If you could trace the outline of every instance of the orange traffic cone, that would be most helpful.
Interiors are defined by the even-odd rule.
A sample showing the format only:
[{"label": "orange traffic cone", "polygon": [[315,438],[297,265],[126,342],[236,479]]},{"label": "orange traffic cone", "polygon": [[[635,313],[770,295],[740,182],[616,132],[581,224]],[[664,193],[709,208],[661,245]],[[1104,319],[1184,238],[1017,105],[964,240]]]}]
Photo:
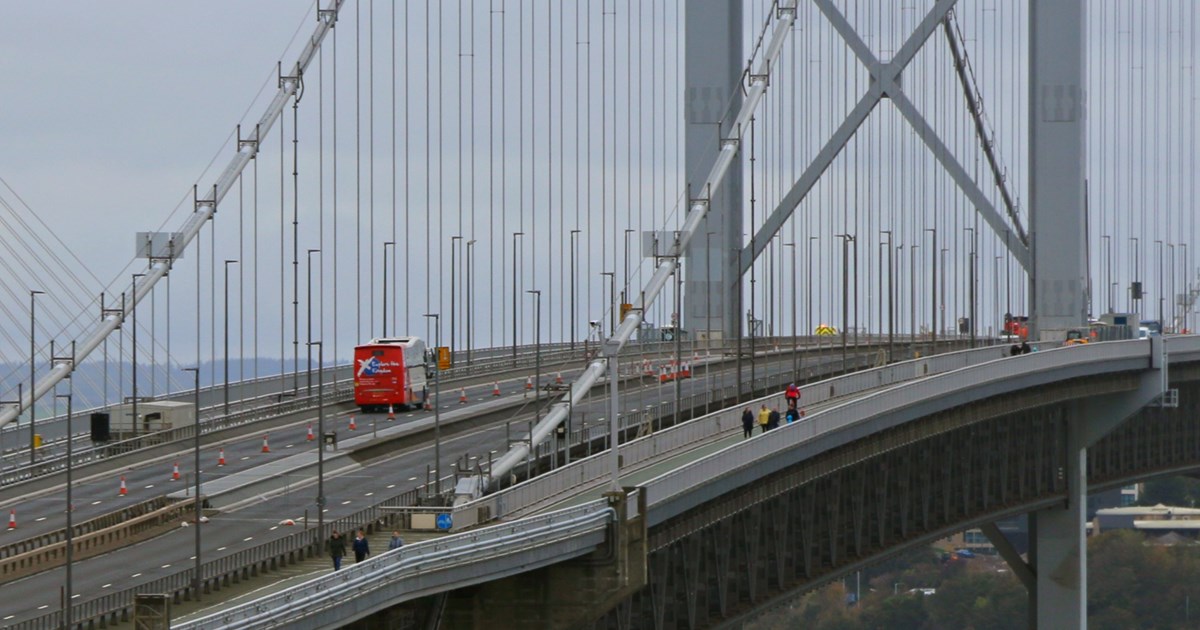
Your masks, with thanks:
[{"label": "orange traffic cone", "polygon": [[533,386],[532,377],[527,377],[527,379],[525,387],[526,390],[532,390]]},{"label": "orange traffic cone", "polygon": [[127,490],[125,477],[121,475],[120,479],[119,496],[123,496],[127,495]]},{"label": "orange traffic cone", "polygon": [[306,440],[308,441],[312,441],[316,438],[313,433],[311,422],[307,427],[307,431]]},{"label": "orange traffic cone", "polygon": [[423,409],[427,411],[432,409],[432,403],[429,396],[427,394],[424,401]]},{"label": "orange traffic cone", "polygon": [[10,518],[8,526],[9,529],[16,529],[17,525],[15,515],[15,508],[10,511]]},{"label": "orange traffic cone", "polygon": [[493,397],[497,397],[501,396],[501,392],[499,387],[498,382],[498,381],[494,383],[492,393]]},{"label": "orange traffic cone", "polygon": [[268,440],[268,435],[264,435],[262,448],[261,453],[270,453],[270,450]]},{"label": "orange traffic cone", "polygon": [[394,407],[393,405],[389,405],[387,418],[390,422],[395,420],[395,416]]},{"label": "orange traffic cone", "polygon": [[174,481],[180,480],[180,475],[178,462],[175,462],[174,465],[171,480]]},{"label": "orange traffic cone", "polygon": [[225,458],[223,448],[222,446],[219,450],[218,466],[224,466],[226,462],[225,463]]},{"label": "orange traffic cone", "polygon": [[563,384],[563,379],[560,371],[556,375],[555,382],[560,385]]},{"label": "orange traffic cone", "polygon": [[466,404],[468,401],[467,396],[465,392],[465,388],[460,388],[460,401],[459,399],[460,404]]},{"label": "orange traffic cone", "polygon": [[348,429],[351,431],[355,431],[357,428],[355,417],[352,413],[349,419],[349,425]]}]

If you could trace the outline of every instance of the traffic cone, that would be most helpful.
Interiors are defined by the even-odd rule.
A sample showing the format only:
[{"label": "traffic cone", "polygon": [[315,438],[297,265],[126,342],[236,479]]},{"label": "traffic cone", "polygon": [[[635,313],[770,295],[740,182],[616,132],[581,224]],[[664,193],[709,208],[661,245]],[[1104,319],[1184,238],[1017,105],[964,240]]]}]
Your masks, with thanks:
[{"label": "traffic cone", "polygon": [[460,388],[460,401],[459,399],[460,404],[466,404],[468,401],[467,396],[465,392],[465,388]]},{"label": "traffic cone", "polygon": [[124,496],[128,494],[127,490],[125,477],[121,475],[120,479],[119,496]]},{"label": "traffic cone", "polygon": [[261,453],[270,453],[270,450],[268,442],[268,435],[264,435],[262,448]]},{"label": "traffic cone", "polygon": [[394,407],[393,405],[389,405],[388,413],[387,417],[388,421],[394,421],[395,419]]},{"label": "traffic cone", "polygon": [[559,385],[563,384],[563,379],[560,371],[556,374],[555,383]]},{"label": "traffic cone", "polygon": [[180,480],[180,475],[178,462],[175,462],[174,465],[171,480],[174,481]]},{"label": "traffic cone", "polygon": [[532,390],[533,386],[532,377],[527,377],[527,380],[525,385],[525,389],[528,390]]},{"label": "traffic cone", "polygon": [[15,508],[10,511],[10,518],[8,526],[9,529],[16,529],[17,525],[15,515]]},{"label": "traffic cone", "polygon": [[223,448],[222,446],[219,450],[218,466],[224,466],[226,462],[225,463],[225,458]]},{"label": "traffic cone", "polygon": [[497,397],[501,396],[501,392],[499,387],[498,382],[498,381],[494,383],[492,393],[493,397]]},{"label": "traffic cone", "polygon": [[426,411],[432,410],[432,404],[430,399],[428,395],[425,398],[424,404],[423,406]]},{"label": "traffic cone", "polygon": [[306,441],[313,441],[315,438],[313,432],[311,423],[307,426],[307,430]]},{"label": "traffic cone", "polygon": [[348,429],[351,431],[355,431],[357,429],[355,417],[352,413],[349,419],[349,425]]}]

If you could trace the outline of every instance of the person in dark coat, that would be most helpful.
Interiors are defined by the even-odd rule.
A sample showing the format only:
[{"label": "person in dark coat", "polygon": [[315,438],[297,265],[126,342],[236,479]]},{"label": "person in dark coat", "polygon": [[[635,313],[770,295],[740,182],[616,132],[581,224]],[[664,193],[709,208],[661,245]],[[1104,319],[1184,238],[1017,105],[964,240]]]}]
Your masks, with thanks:
[{"label": "person in dark coat", "polygon": [[785,413],[785,417],[786,423],[790,424],[799,420],[799,411],[794,407],[790,407]]},{"label": "person in dark coat", "polygon": [[356,562],[362,562],[365,558],[369,556],[369,544],[367,539],[366,539],[364,530],[359,529],[356,537],[352,544],[353,549],[355,556]]},{"label": "person in dark coat", "polygon": [[1032,351],[1027,341],[1023,341],[1020,348],[1021,354],[1028,354]]},{"label": "person in dark coat", "polygon": [[400,532],[398,530],[394,530],[391,539],[390,538],[388,549],[391,550],[400,548],[404,543],[400,536]]},{"label": "person in dark coat", "polygon": [[779,427],[781,418],[778,408],[772,408],[770,411],[768,420],[767,429],[774,429]]},{"label": "person in dark coat", "polygon": [[754,415],[751,409],[748,406],[744,411],[741,418],[743,428],[744,438],[748,438],[752,437],[754,425]]},{"label": "person in dark coat", "polygon": [[329,541],[329,552],[332,559],[335,571],[340,570],[342,558],[344,557],[346,550],[345,541],[338,532],[334,529]]}]

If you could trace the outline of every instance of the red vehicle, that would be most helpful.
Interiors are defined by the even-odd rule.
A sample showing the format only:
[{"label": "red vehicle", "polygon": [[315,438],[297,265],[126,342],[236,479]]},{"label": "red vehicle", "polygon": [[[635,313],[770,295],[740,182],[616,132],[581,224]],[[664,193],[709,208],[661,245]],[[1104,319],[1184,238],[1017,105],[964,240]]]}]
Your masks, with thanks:
[{"label": "red vehicle", "polygon": [[354,385],[355,402],[364,412],[387,411],[389,407],[401,409],[419,406],[426,398],[426,350],[424,341],[415,337],[397,337],[393,338],[377,338],[355,348],[355,362]]}]

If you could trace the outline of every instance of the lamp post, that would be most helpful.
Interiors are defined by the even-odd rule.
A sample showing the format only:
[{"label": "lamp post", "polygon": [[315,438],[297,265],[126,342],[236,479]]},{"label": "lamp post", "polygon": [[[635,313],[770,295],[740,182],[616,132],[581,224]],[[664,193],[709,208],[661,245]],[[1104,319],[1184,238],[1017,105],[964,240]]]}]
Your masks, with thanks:
[{"label": "lamp post", "polygon": [[[888,264],[888,297],[887,301],[888,319],[888,357],[889,363],[893,359],[894,325],[894,299],[895,295],[894,276],[893,231],[889,230],[883,230],[880,234],[885,234],[887,237],[886,247]],[[880,281],[882,285],[882,270],[880,276]],[[882,313],[880,321],[882,322]]]},{"label": "lamp post", "polygon": [[576,237],[581,233],[581,229],[571,229],[569,235],[570,259],[570,275],[571,279],[570,292],[570,308],[571,314],[570,327],[571,331],[570,335],[571,351],[574,352],[576,340],[577,312],[576,284],[577,276],[577,263],[576,258],[577,254]]},{"label": "lamp post", "polygon": [[[312,326],[312,256],[315,253],[320,253],[320,249],[307,249],[307,295],[306,299],[307,303],[306,325],[307,327],[306,342],[311,342],[313,339]],[[305,347],[307,348],[307,356],[306,393],[311,396],[312,392],[312,350],[311,343]]]},{"label": "lamp post", "polygon": [[[705,271],[707,284],[705,290],[706,302],[705,309],[706,341],[705,350],[711,350],[712,325],[711,320],[711,297],[712,293],[711,289],[712,285],[711,278],[711,237],[716,233],[709,230],[706,234],[706,252],[705,256],[706,262],[706,267]],[[705,372],[707,377],[709,368],[706,364]],[[707,402],[706,404],[706,414],[707,412]]]},{"label": "lamp post", "polygon": [[138,363],[137,340],[137,311],[136,288],[138,279],[146,274],[132,274],[130,297],[130,309],[132,317],[131,380],[131,409],[135,436],[137,435],[138,413],[138,391],[137,368]]},{"label": "lamp post", "polygon": [[[1133,244],[1133,266],[1134,270],[1133,281],[1137,283],[1141,283],[1140,274],[1140,264],[1139,241],[1139,237],[1128,237]],[[1130,302],[1130,311],[1135,311],[1140,313],[1140,290],[1136,295],[1133,291],[1131,285]]]},{"label": "lamp post", "polygon": [[35,388],[36,384],[35,377],[35,362],[36,356],[35,333],[35,296],[45,294],[39,290],[30,290],[30,381],[30,402],[29,406],[30,418],[30,466],[34,465],[36,452],[35,443],[36,436],[35,429],[35,409],[36,401]]},{"label": "lamp post", "polygon": [[[324,478],[324,459],[325,445],[324,418],[325,414],[323,390],[323,371],[318,370],[318,432],[320,436],[318,444],[318,490],[316,500],[318,519],[317,537],[323,537],[323,514],[326,503],[323,484]],[[308,346],[318,346],[318,362],[323,365],[323,341],[307,341]]]},{"label": "lamp post", "polygon": [[450,344],[450,351],[451,363],[453,366],[453,354],[454,350],[457,346],[456,341],[457,340],[456,315],[456,242],[462,240],[464,236],[458,235],[451,236],[451,262],[450,295],[451,299],[449,320]]},{"label": "lamp post", "polygon": [[1157,281],[1158,301],[1159,305],[1158,310],[1158,320],[1160,329],[1163,329],[1164,315],[1164,297],[1165,293],[1164,288],[1163,257],[1163,240],[1155,240],[1154,242],[1158,247],[1158,258],[1159,260]]},{"label": "lamp post", "polygon": [[517,255],[517,239],[525,234],[519,231],[513,233],[513,266],[512,270],[513,274],[512,298],[513,312],[513,329],[512,352],[512,357],[515,363],[517,356],[518,334],[517,312],[518,308],[517,267],[518,260]]},{"label": "lamp post", "polygon": [[627,227],[624,231],[625,250],[624,253],[624,272],[622,296],[622,303],[631,301],[628,295],[629,291],[630,269],[630,234],[635,232],[636,230]]},{"label": "lamp post", "polygon": [[937,227],[932,228],[925,228],[925,232],[931,232],[932,236],[931,251],[931,261],[932,265],[930,290],[931,294],[931,347],[936,349],[938,323],[937,300],[937,257],[938,253],[937,242]]},{"label": "lamp post", "polygon": [[1112,278],[1112,241],[1111,236],[1107,234],[1102,234],[1101,238],[1104,244],[1105,260],[1105,273],[1106,305],[1106,312],[1113,313],[1113,295],[1111,290]]},{"label": "lamp post", "polygon": [[615,332],[619,308],[617,296],[615,292],[615,271],[605,271],[600,273],[600,275],[610,277],[610,297],[612,301],[613,310],[611,322],[612,322],[611,332]]},{"label": "lamp post", "polygon": [[814,328],[812,314],[812,306],[813,302],[812,295],[812,276],[813,262],[812,264],[814,250],[813,245],[813,240],[819,240],[820,236],[809,236],[808,253],[808,264],[807,271],[809,280],[806,282],[807,294],[806,300],[807,302],[807,309],[806,336],[811,335]]},{"label": "lamp post", "polygon": [[535,426],[540,420],[541,363],[540,344],[540,304],[541,290],[534,289],[525,291],[534,297],[535,305],[535,320],[534,325],[535,349]]},{"label": "lamp post", "polygon": [[[436,494],[441,495],[441,481],[440,434],[440,367],[435,358],[434,369],[434,380],[435,390],[434,394],[435,430],[435,480]],[[436,313],[425,313],[424,317],[433,319],[435,326],[435,344],[440,348],[440,315]]]},{"label": "lamp post", "polygon": [[796,293],[797,283],[795,259],[796,253],[796,242],[783,243],[784,248],[791,248],[791,262],[790,266],[792,270],[791,289],[791,325],[793,365],[792,378],[796,380],[798,372],[798,337],[796,327],[797,323],[796,318]]},{"label": "lamp post", "polygon": [[917,276],[915,267],[917,250],[921,246],[914,244],[909,247],[910,251],[910,319],[911,337],[910,342],[914,345],[917,339],[919,328],[917,323],[916,314],[916,292]]},{"label": "lamp post", "polygon": [[465,286],[465,300],[464,317],[466,325],[466,362],[470,365],[472,358],[472,328],[473,310],[472,311],[473,292],[472,248],[477,241],[473,239],[466,242],[466,277],[464,282]]},{"label": "lamp post", "polygon": [[67,405],[66,421],[67,425],[66,514],[66,536],[65,545],[66,549],[65,566],[65,596],[62,606],[64,622],[64,628],[73,628],[71,606],[72,602],[73,580],[73,468],[72,460],[73,454],[71,434],[72,412],[72,387],[67,394],[56,394],[55,398],[65,398]]},{"label": "lamp post", "polygon": [[[224,403],[223,407],[224,415],[228,416],[230,412],[230,381],[229,358],[229,265],[238,263],[238,261],[226,259],[224,263],[224,353]],[[309,287],[310,305],[311,305],[311,257],[310,260]],[[311,306],[310,307],[309,326],[311,339]],[[310,358],[310,370],[311,368],[311,356]]]},{"label": "lamp post", "polygon": [[[389,246],[393,247],[393,260],[395,256],[394,251],[395,241],[385,241],[383,244],[383,318],[382,333],[383,337],[388,337],[388,309],[389,303],[388,260],[387,249]],[[309,250],[310,253],[315,250]]]},{"label": "lamp post", "polygon": [[844,234],[836,234],[835,237],[843,239],[842,302],[842,329],[841,334],[842,356],[842,368],[844,372],[847,368],[847,330],[849,323],[849,311],[848,307],[849,297],[849,245],[856,240],[852,235],[846,233]]},{"label": "lamp post", "polygon": [[199,367],[185,368],[182,371],[194,373],[194,425],[194,521],[195,525],[194,530],[195,560],[193,580],[193,591],[198,602],[201,595],[201,555],[202,551],[200,530],[202,514],[202,501],[200,493],[201,484],[200,479],[200,437],[201,433],[200,416],[200,398]]},{"label": "lamp post", "polygon": [[1174,326],[1176,309],[1175,290],[1175,245],[1170,243],[1165,244],[1169,250],[1170,270],[1169,288],[1167,292],[1167,296],[1171,297],[1172,301],[1170,313],[1172,332],[1174,332]]}]

